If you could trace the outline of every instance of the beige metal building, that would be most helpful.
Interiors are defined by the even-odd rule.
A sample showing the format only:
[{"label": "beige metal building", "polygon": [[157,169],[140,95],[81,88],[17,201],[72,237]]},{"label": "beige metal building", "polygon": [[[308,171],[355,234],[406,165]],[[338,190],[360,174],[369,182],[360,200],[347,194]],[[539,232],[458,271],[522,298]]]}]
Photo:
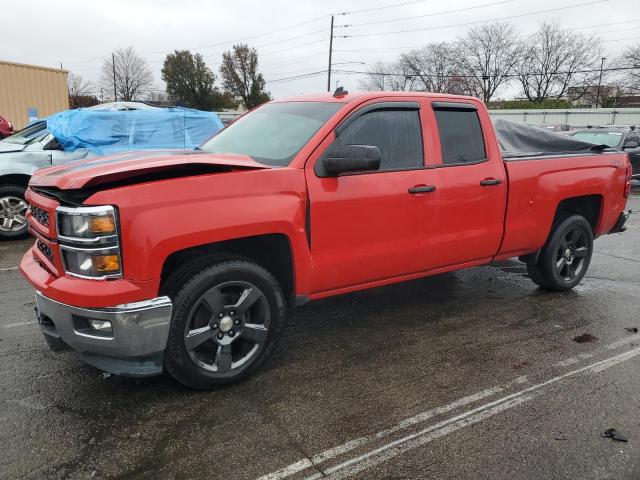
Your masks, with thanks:
[{"label": "beige metal building", "polygon": [[41,118],[69,108],[67,81],[68,71],[59,69],[8,62],[0,60],[0,114],[13,123],[16,130],[23,128],[34,117]]}]

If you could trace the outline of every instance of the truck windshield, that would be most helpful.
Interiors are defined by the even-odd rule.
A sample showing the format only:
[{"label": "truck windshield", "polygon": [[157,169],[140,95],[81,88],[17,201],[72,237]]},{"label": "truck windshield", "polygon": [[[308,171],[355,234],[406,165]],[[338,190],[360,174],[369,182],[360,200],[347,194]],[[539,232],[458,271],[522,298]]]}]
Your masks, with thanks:
[{"label": "truck windshield", "polygon": [[622,132],[604,131],[579,131],[573,135],[576,139],[600,145],[606,145],[609,147],[616,147],[620,142],[622,138]]},{"label": "truck windshield", "polygon": [[294,157],[327,120],[341,108],[344,104],[336,102],[286,102],[267,104],[242,117],[201,145],[200,149],[208,153],[233,154],[246,155],[259,162],[276,166],[287,166]]}]

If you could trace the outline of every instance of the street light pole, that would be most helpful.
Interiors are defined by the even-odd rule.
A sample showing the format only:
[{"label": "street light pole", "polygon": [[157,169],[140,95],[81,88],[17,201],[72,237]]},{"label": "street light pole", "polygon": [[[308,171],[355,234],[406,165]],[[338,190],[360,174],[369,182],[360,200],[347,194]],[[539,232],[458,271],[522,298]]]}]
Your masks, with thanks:
[{"label": "street light pole", "polygon": [[597,94],[596,98],[595,107],[598,108],[600,97],[601,82],[603,73],[603,68],[604,62],[606,59],[606,57],[602,57],[601,60],[601,65],[600,69],[598,85],[597,90]]},{"label": "street light pole", "polygon": [[334,26],[334,17],[333,14],[331,17],[330,32],[329,57],[328,66],[327,91],[330,92],[331,90],[331,80],[332,58],[332,50]]},{"label": "street light pole", "polygon": [[115,65],[115,55],[116,54],[112,53],[112,70],[113,74],[114,92],[114,101],[116,102],[118,101],[117,96],[116,74]]}]

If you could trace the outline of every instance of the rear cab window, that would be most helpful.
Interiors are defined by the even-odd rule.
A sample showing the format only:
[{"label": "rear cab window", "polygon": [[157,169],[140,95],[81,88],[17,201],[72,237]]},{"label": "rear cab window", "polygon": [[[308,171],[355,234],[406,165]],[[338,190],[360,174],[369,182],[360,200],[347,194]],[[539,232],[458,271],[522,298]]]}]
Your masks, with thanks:
[{"label": "rear cab window", "polygon": [[453,165],[476,164],[487,160],[487,154],[481,125],[476,108],[472,104],[434,102],[433,107],[440,140],[443,165]]}]

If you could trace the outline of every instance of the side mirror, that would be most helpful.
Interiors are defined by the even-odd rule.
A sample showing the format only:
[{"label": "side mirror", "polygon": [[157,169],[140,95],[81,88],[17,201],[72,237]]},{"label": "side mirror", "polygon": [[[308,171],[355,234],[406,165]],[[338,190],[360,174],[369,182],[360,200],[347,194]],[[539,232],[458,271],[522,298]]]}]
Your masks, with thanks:
[{"label": "side mirror", "polygon": [[624,143],[622,148],[625,149],[633,149],[638,148],[639,145],[638,142],[634,141],[629,141]]},{"label": "side mirror", "polygon": [[348,172],[378,170],[380,166],[381,156],[378,147],[369,145],[344,145],[334,147],[323,160],[323,166],[325,171],[328,175],[333,176]]}]

